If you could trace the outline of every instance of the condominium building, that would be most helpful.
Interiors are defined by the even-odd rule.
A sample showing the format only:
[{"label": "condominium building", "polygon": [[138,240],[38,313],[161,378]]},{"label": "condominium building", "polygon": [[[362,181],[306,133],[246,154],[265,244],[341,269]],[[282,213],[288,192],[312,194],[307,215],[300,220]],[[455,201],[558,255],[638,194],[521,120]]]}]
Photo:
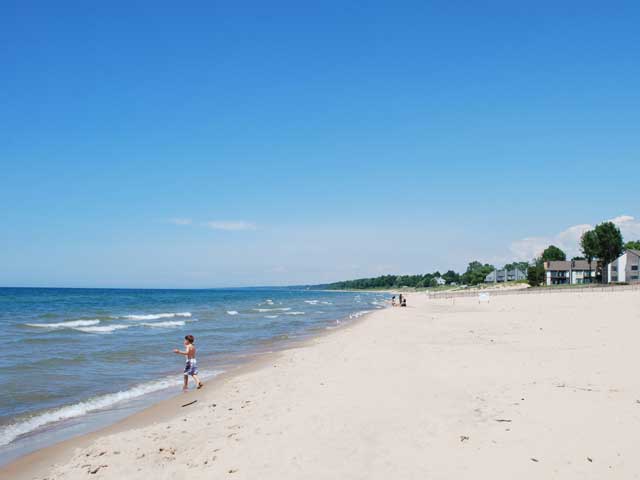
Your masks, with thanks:
[{"label": "condominium building", "polygon": [[606,282],[611,283],[625,282],[628,283],[640,283],[639,273],[640,267],[640,251],[630,249],[625,251],[622,255],[612,262],[607,265],[606,272]]},{"label": "condominium building", "polygon": [[586,260],[573,260],[569,261],[550,261],[544,262],[545,276],[545,285],[574,284],[592,283],[596,278],[598,261],[594,260],[590,263]]},{"label": "condominium building", "polygon": [[526,273],[519,269],[508,270],[504,269],[497,269],[488,274],[485,278],[485,283],[498,283],[514,281],[521,280],[526,280],[527,276]]}]

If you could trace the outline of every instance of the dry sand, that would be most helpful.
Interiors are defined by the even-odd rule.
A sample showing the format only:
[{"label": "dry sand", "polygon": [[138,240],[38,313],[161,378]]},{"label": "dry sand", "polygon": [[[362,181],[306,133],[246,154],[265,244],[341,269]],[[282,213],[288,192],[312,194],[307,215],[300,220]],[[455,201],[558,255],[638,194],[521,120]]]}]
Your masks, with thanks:
[{"label": "dry sand", "polygon": [[[379,310],[356,324],[272,356],[255,366],[207,385],[206,389],[166,401],[109,429],[44,450],[19,460],[0,472],[2,479],[203,479],[220,478],[243,479],[531,479],[640,478],[640,376],[638,372],[640,329],[640,291],[609,293],[575,293],[501,296],[479,305],[477,298],[429,300],[422,294],[409,294],[409,307]],[[197,403],[184,408],[179,405],[198,399]]]}]

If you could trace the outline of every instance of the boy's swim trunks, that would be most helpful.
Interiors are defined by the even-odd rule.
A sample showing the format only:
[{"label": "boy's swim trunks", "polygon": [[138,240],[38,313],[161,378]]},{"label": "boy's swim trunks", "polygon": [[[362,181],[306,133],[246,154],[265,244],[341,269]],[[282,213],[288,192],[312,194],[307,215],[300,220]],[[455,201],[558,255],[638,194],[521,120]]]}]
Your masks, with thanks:
[{"label": "boy's swim trunks", "polygon": [[184,375],[197,375],[198,373],[197,365],[196,363],[196,359],[187,359],[186,362],[184,370]]}]

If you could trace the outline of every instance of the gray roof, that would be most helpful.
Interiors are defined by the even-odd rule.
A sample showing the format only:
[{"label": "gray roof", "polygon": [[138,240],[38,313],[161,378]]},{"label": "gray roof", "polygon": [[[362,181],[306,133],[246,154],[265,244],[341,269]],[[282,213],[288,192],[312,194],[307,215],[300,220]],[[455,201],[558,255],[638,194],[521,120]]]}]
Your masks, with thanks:
[{"label": "gray roof", "polygon": [[588,260],[559,261],[553,261],[545,262],[545,269],[548,270],[558,271],[581,270],[595,270],[597,266],[597,259],[592,260],[590,267]]},{"label": "gray roof", "polygon": [[597,265],[597,260],[592,260],[591,265],[590,267],[588,260],[574,260],[573,263],[572,269],[577,270],[589,270],[591,267],[592,271]]},{"label": "gray roof", "polygon": [[550,262],[545,262],[545,269],[548,270],[566,270],[566,271],[570,270],[571,266],[571,261],[548,261]]}]

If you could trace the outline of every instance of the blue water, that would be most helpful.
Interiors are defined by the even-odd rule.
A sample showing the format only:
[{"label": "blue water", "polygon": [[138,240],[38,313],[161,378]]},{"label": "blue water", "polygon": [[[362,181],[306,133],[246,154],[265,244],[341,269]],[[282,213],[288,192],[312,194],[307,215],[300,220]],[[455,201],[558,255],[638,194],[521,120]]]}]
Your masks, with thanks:
[{"label": "blue water", "polygon": [[71,434],[82,433],[83,419],[120,409],[132,402],[140,405],[157,398],[159,393],[177,391],[182,381],[183,357],[171,353],[173,348],[181,348],[184,334],[195,335],[200,370],[205,379],[221,372],[253,353],[273,349],[286,342],[337,326],[365,311],[382,308],[382,295],[310,291],[302,289],[149,290],[0,288],[0,340],[4,353],[0,358],[0,453],[28,437],[32,445],[39,434],[72,425]]}]

